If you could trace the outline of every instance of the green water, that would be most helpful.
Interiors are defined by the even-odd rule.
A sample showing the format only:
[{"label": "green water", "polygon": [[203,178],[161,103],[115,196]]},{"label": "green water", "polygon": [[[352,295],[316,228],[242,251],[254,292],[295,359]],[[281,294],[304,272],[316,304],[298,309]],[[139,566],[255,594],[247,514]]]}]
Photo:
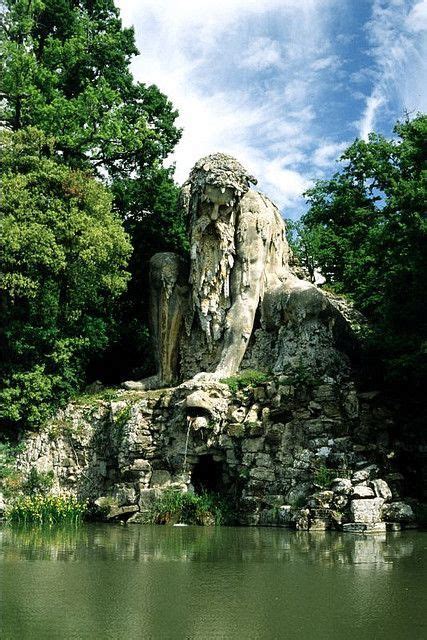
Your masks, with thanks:
[{"label": "green water", "polygon": [[425,622],[427,533],[409,532],[364,537],[347,534],[293,532],[281,529],[168,527],[87,525],[75,530],[52,531],[0,529],[0,636],[2,640],[17,639],[216,639],[359,639],[415,640],[427,637]]}]

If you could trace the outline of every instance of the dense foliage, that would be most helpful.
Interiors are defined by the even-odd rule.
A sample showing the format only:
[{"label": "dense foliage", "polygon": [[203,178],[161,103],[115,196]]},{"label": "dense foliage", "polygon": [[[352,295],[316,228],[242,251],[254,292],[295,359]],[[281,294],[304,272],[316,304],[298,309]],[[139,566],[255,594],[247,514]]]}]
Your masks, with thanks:
[{"label": "dense foliage", "polygon": [[126,267],[132,248],[118,216],[111,211],[111,195],[105,187],[83,170],[73,170],[54,158],[52,141],[34,128],[13,133],[9,132],[2,134],[2,199],[0,207],[0,302],[2,311],[0,319],[0,418],[7,423],[36,425],[46,418],[55,406],[76,390],[84,379],[87,364],[93,354],[105,349],[114,324],[114,301],[124,291],[128,278]]},{"label": "dense foliage", "polygon": [[129,63],[137,53],[132,28],[123,28],[114,0],[3,0],[2,58],[3,62],[1,90],[2,101],[1,116],[3,126],[14,131],[33,125],[55,140],[54,153],[70,167],[96,174],[108,185],[113,195],[113,207],[121,216],[134,248],[130,265],[131,278],[128,290],[122,297],[115,310],[119,329],[110,339],[115,345],[108,356],[104,355],[92,367],[92,374],[115,382],[122,377],[132,375],[131,369],[146,358],[147,330],[144,324],[147,302],[147,266],[152,253],[161,250],[184,250],[184,216],[178,204],[178,189],[173,180],[173,168],[165,168],[163,162],[180,138],[181,133],[175,124],[177,114],[169,100],[156,87],[133,81]]},{"label": "dense foliage", "polygon": [[390,140],[376,134],[371,134],[368,143],[357,139],[342,156],[344,167],[329,180],[320,181],[306,193],[309,209],[302,219],[296,241],[296,249],[303,263],[313,276],[316,269],[326,278],[326,284],[337,292],[349,295],[371,322],[367,339],[372,359],[383,363],[383,374],[388,381],[421,389],[426,380],[427,332],[427,302],[425,294],[425,284],[427,276],[427,116],[420,115],[413,119],[397,124],[395,128],[396,137]]}]

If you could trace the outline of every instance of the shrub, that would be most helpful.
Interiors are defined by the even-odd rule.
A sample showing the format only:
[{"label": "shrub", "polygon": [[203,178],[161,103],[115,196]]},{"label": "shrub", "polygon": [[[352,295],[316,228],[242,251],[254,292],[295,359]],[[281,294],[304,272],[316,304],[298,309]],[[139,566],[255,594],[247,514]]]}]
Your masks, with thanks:
[{"label": "shrub", "polygon": [[22,488],[26,495],[38,495],[36,494],[46,495],[52,487],[54,479],[54,475],[52,470],[47,472],[39,472],[36,468],[32,467],[27,478],[23,483]]},{"label": "shrub", "polygon": [[37,496],[21,496],[15,499],[11,505],[6,509],[6,517],[7,521],[13,524],[54,524],[79,523],[84,516],[86,511],[86,504],[77,500],[75,497],[69,496],[35,495]]},{"label": "shrub", "polygon": [[323,489],[325,489],[331,486],[333,479],[336,475],[336,471],[325,466],[326,465],[321,465],[316,471],[314,479],[314,483]]},{"label": "shrub", "polygon": [[253,387],[266,382],[269,380],[269,375],[265,373],[257,370],[247,369],[231,377],[222,379],[221,382],[227,384],[231,391],[234,393],[244,388]]},{"label": "shrub", "polygon": [[182,493],[173,489],[167,489],[161,495],[154,503],[151,510],[150,519],[154,524],[169,524],[180,523],[192,525],[207,525],[214,524],[216,525],[227,524],[232,521],[232,511],[231,506],[226,499],[216,494],[204,493],[200,495],[192,493]]}]

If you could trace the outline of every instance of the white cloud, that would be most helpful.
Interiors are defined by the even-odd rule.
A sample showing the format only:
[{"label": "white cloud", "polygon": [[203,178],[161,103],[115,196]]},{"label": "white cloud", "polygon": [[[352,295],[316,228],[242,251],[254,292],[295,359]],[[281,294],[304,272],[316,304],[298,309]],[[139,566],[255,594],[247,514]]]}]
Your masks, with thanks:
[{"label": "white cloud", "polygon": [[369,134],[374,130],[376,114],[378,110],[385,102],[385,98],[379,90],[374,91],[371,95],[367,97],[365,109],[360,123],[359,132],[360,137],[367,142]]},{"label": "white cloud", "polygon": [[[338,62],[330,47],[329,26],[333,16],[330,8],[340,4],[340,0],[202,0],[139,0],[118,0],[124,23],[135,26],[137,45],[142,53],[131,66],[135,77],[143,82],[156,84],[166,93],[180,113],[178,124],[184,129],[183,137],[169,161],[176,163],[176,178],[182,182],[197,159],[212,152],[221,151],[235,155],[259,180],[259,187],[265,191],[281,206],[293,207],[308,185],[306,161],[314,141],[310,128],[316,116],[315,99],[320,87],[317,83],[317,72],[320,68],[327,69]],[[271,82],[266,80],[265,72],[275,72]]]},{"label": "white cloud", "polygon": [[[286,207],[286,215],[293,215],[302,209],[301,195],[313,178],[325,176],[334,169],[334,161],[348,143],[336,143],[337,138],[349,140],[349,124],[343,114],[348,113],[353,121],[363,99],[362,114],[357,124],[360,136],[365,137],[382,121],[402,115],[403,108],[425,110],[427,106],[426,66],[427,62],[426,0],[371,0],[372,15],[365,26],[371,63],[367,65],[365,53],[352,25],[348,32],[336,33],[336,26],[350,24],[358,17],[357,3],[344,3],[340,0],[128,0],[116,0],[126,25],[134,25],[140,56],[133,62],[132,69],[137,80],[158,85],[180,112],[178,124],[185,132],[169,161],[176,163],[176,180],[184,181],[197,158],[219,150],[234,155],[259,179],[259,186],[280,206]],[[357,91],[350,90],[343,79],[349,77]],[[397,115],[391,113],[391,105],[401,108]],[[352,42],[353,54],[344,49]],[[366,96],[366,84],[373,86]]]},{"label": "white cloud", "polygon": [[311,69],[315,71],[319,71],[327,69],[337,69],[340,65],[340,61],[338,55],[329,55],[331,56],[323,57],[319,58],[313,62],[310,66]]},{"label": "white cloud", "polygon": [[321,167],[325,167],[329,166],[337,160],[341,154],[348,146],[348,142],[337,143],[325,142],[318,147],[315,151],[313,157],[313,162],[316,166]]},{"label": "white cloud", "polygon": [[404,110],[413,111],[425,111],[427,107],[427,85],[425,81],[427,73],[427,37],[424,31],[427,27],[427,1],[413,2],[413,0],[395,0],[389,3],[379,0],[374,0],[371,18],[366,27],[371,46],[371,54],[375,64],[374,86],[366,101],[364,113],[359,123],[359,135],[364,139],[375,127],[377,118],[381,107],[385,110],[390,108],[394,100],[398,102],[396,117],[401,117]]},{"label": "white cloud", "polygon": [[243,68],[258,70],[266,69],[272,66],[282,67],[282,62],[280,44],[276,41],[266,37],[260,37],[251,42],[247,51],[243,56],[240,65]]},{"label": "white cloud", "polygon": [[427,0],[422,0],[414,5],[407,17],[406,21],[406,25],[409,30],[413,32],[418,32],[427,30]]}]

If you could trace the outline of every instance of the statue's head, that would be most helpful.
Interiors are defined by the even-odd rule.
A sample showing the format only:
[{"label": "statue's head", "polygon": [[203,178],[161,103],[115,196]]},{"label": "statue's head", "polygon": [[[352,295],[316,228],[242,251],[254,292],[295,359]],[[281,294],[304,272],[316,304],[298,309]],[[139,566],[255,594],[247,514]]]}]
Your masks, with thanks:
[{"label": "statue's head", "polygon": [[220,153],[215,153],[199,160],[190,173],[189,182],[191,190],[190,195],[190,206],[193,215],[199,216],[206,213],[212,220],[216,220],[222,213],[226,213],[231,210],[248,190],[251,184],[256,184],[256,179],[248,173],[240,163],[231,156]]}]

